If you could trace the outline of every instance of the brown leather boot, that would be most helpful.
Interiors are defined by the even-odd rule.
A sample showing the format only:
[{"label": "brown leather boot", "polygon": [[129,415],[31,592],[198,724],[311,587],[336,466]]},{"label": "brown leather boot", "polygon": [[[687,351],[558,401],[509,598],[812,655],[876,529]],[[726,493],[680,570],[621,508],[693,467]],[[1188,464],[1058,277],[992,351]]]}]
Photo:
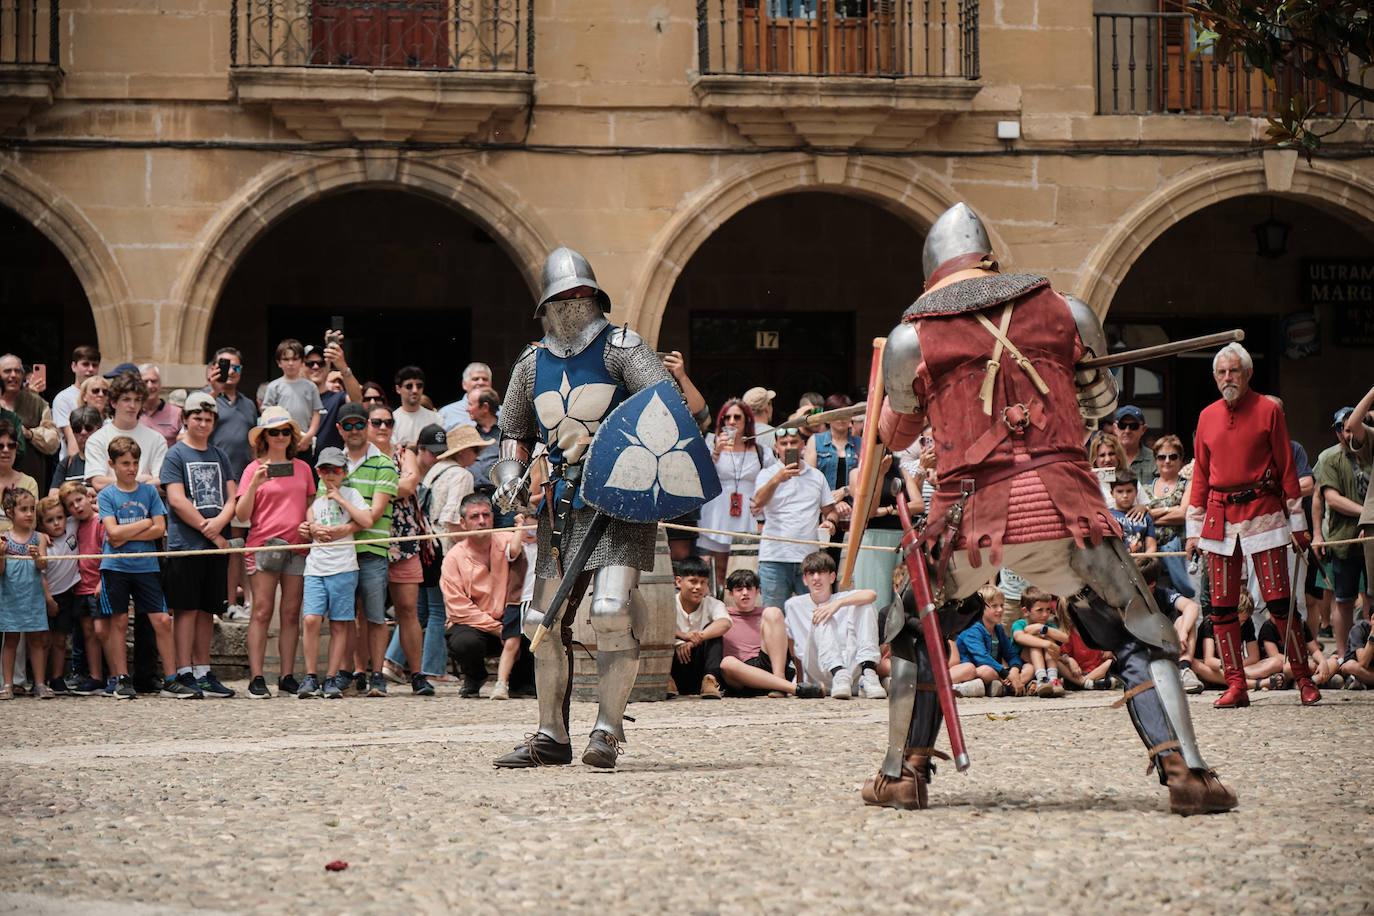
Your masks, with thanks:
[{"label": "brown leather boot", "polygon": [[1179,753],[1172,753],[1159,758],[1159,765],[1164,774],[1170,797],[1171,812],[1182,816],[1231,810],[1238,805],[1237,795],[1221,784],[1214,771],[1189,768]]},{"label": "brown leather boot", "polygon": [[927,770],[929,755],[908,752],[905,756],[900,778],[895,779],[888,777],[881,772],[865,781],[861,794],[864,804],[910,810],[924,809],[928,807],[927,787],[928,783]]}]

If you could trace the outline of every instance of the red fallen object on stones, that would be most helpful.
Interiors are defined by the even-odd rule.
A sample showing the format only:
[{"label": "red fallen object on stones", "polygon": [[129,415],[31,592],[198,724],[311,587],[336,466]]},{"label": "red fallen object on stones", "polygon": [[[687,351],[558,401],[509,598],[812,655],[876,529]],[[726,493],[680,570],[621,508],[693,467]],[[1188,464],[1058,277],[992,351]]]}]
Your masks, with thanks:
[{"label": "red fallen object on stones", "polygon": [[348,863],[342,860],[336,860],[328,863],[324,866],[325,870],[334,872],[346,870],[349,866]]}]

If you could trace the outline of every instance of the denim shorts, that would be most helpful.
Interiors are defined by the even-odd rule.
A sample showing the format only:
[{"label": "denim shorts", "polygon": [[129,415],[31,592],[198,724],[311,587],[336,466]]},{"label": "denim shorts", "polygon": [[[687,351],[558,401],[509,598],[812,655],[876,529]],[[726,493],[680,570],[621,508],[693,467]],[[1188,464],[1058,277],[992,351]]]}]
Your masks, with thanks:
[{"label": "denim shorts", "polygon": [[358,574],[356,569],[324,576],[306,575],[304,579],[303,616],[326,616],[331,621],[352,621],[356,618],[354,605]]},{"label": "denim shorts", "polygon": [[389,567],[388,557],[382,555],[360,552],[358,556],[359,568],[357,578],[356,596],[361,600],[363,613],[368,623],[378,625],[385,623],[385,613]]}]

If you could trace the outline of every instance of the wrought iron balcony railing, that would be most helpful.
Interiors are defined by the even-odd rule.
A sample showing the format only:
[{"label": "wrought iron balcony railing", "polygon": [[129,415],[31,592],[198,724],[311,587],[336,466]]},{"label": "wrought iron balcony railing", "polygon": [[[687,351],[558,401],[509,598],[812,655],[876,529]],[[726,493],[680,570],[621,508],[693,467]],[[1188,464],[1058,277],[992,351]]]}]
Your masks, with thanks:
[{"label": "wrought iron balcony railing", "polygon": [[237,67],[316,67],[495,72],[533,72],[534,52],[533,0],[231,0],[230,65]]},{"label": "wrought iron balcony railing", "polygon": [[59,0],[0,0],[0,65],[60,66],[59,45]]},{"label": "wrought iron balcony railing", "polygon": [[876,77],[881,78],[930,77],[979,77],[978,0],[697,0],[699,73],[703,74]]},{"label": "wrought iron balcony railing", "polygon": [[[1273,86],[1239,52],[1225,57],[1197,48],[1193,19],[1185,13],[1163,12],[1155,13],[1095,13],[1096,113],[1101,114],[1163,114],[1271,116],[1295,94],[1302,95],[1320,116],[1344,117],[1349,110],[1353,117],[1374,117],[1374,104],[1348,97],[1324,82],[1281,67],[1276,70]],[[1351,69],[1352,80],[1372,80],[1370,73],[1360,75],[1358,66]]]}]

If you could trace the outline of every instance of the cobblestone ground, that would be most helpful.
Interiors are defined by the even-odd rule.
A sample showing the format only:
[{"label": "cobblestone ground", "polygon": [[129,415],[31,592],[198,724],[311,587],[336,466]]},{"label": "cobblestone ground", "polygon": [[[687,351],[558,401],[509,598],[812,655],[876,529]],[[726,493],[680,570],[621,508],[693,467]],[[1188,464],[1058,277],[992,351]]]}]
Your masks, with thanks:
[{"label": "cobblestone ground", "polygon": [[[858,789],[881,757],[886,704],[861,700],[680,700],[633,705],[627,754],[614,774],[577,766],[538,771],[496,771],[489,760],[515,744],[535,719],[534,701],[460,700],[450,687],[436,697],[330,701],[17,700],[0,706],[6,739],[0,751],[0,912],[138,912],[389,912],[573,910],[694,912],[947,910],[955,913],[1046,912],[1356,913],[1374,907],[1370,831],[1374,818],[1374,694],[1335,691],[1314,709],[1299,708],[1296,693],[1260,694],[1251,710],[1215,711],[1209,694],[1193,699],[1195,722],[1210,762],[1242,797],[1232,814],[1184,819],[1171,816],[1125,713],[1102,692],[1051,700],[984,699],[960,701],[974,767],[964,775],[942,768],[931,790],[935,807],[923,813],[864,808]],[[573,704],[577,754],[595,712],[590,704]],[[332,860],[347,861],[346,872],[325,871]]]}]

